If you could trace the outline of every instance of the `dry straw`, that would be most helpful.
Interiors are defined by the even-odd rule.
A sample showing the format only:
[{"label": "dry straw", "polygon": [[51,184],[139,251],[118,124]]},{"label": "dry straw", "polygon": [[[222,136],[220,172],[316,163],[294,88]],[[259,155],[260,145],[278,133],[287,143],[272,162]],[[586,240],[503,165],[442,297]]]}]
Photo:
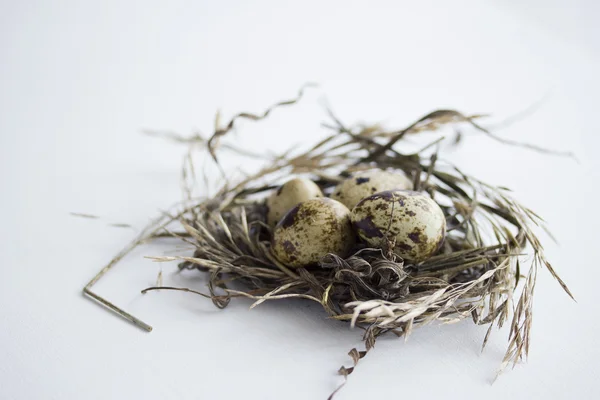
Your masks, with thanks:
[{"label": "dry straw", "polygon": [[[302,154],[286,153],[274,158],[257,173],[237,182],[227,182],[213,198],[193,202],[189,189],[187,199],[175,207],[177,212],[163,215],[147,227],[84,288],[84,293],[149,332],[151,327],[91,291],[91,287],[129,252],[140,245],[158,238],[171,237],[194,246],[195,251],[187,256],[151,257],[156,261],[179,261],[179,268],[202,271],[209,274],[208,293],[203,293],[189,289],[159,286],[148,288],[143,291],[165,289],[186,291],[208,298],[219,308],[225,308],[233,298],[245,297],[254,301],[252,308],[266,301],[291,298],[300,298],[320,304],[330,317],[364,329],[365,351],[350,350],[353,367],[342,367],[339,372],[346,378],[361,358],[373,347],[377,338],[387,333],[408,337],[415,327],[435,322],[451,323],[470,318],[476,324],[489,326],[483,345],[487,342],[493,326],[501,327],[508,323],[510,331],[507,350],[500,370],[527,357],[530,341],[533,298],[538,271],[545,268],[572,298],[570,291],[544,256],[543,247],[534,231],[545,226],[537,214],[514,199],[508,189],[487,184],[440,160],[432,145],[407,154],[400,150],[407,137],[458,123],[466,124],[497,141],[507,142],[477,124],[480,115],[467,116],[452,110],[437,110],[426,115],[403,130],[387,131],[376,125],[347,127],[329,112],[331,122],[323,125],[332,132]],[[357,245],[353,255],[345,259],[331,254],[324,257],[317,268],[290,269],[271,256],[269,243],[271,230],[265,223],[265,209],[261,194],[267,195],[286,177],[296,174],[309,175],[326,193],[353,171],[375,167],[400,170],[413,179],[415,190],[426,192],[441,205],[447,219],[448,231],[444,246],[438,254],[418,265],[406,263],[389,248],[375,249]],[[297,98],[276,104],[259,115],[239,113],[223,128],[217,121],[214,134],[207,140],[200,136],[189,138],[171,137],[176,140],[204,145],[225,176],[217,157],[220,139],[233,129],[238,119],[261,120],[277,108],[296,103],[303,94],[302,89]],[[184,175],[189,178],[194,173],[190,155],[184,167]],[[530,265],[524,266],[520,255],[529,254]],[[550,152],[533,145],[519,144],[537,151]]]}]

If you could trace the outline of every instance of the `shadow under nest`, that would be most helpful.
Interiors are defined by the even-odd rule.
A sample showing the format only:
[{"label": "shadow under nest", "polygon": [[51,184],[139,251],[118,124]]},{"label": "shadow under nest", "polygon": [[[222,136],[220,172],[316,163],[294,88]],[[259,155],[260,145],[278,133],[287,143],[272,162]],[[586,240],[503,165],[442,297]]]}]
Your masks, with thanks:
[{"label": "shadow under nest", "polygon": [[[349,354],[356,364],[373,346],[377,337],[389,333],[407,337],[415,327],[433,322],[452,323],[468,318],[477,324],[489,324],[484,346],[493,327],[509,323],[510,336],[502,367],[526,357],[529,345],[534,288],[539,268],[546,268],[558,281],[567,293],[572,295],[546,259],[534,229],[545,227],[539,216],[515,200],[508,189],[487,184],[465,173],[439,157],[435,142],[418,151],[405,154],[401,151],[405,139],[413,135],[458,123],[466,124],[497,141],[505,141],[477,124],[478,115],[467,116],[452,110],[438,110],[424,116],[405,129],[390,132],[378,126],[346,127],[330,112],[331,123],[323,124],[332,132],[307,151],[294,155],[292,151],[274,157],[258,172],[236,183],[226,183],[216,196],[199,202],[189,200],[174,214],[166,214],[150,226],[133,242],[131,248],[155,238],[170,236],[196,247],[192,256],[152,257],[155,261],[180,261],[179,269],[199,269],[210,274],[207,294],[188,289],[157,286],[145,290],[171,289],[192,292],[211,299],[217,307],[225,308],[232,298],[245,297],[255,300],[253,307],[265,301],[289,298],[303,298],[320,304],[331,318],[364,328],[365,351],[352,350]],[[440,205],[446,218],[447,232],[443,246],[434,256],[418,264],[408,263],[393,252],[393,243],[382,249],[369,248],[358,242],[351,256],[344,259],[330,253],[313,267],[290,269],[273,257],[270,250],[271,230],[266,223],[265,197],[277,188],[282,179],[294,175],[309,176],[327,195],[341,181],[357,171],[373,168],[401,171],[412,179],[415,191],[426,193]],[[239,113],[224,127],[218,126],[208,141],[199,136],[179,140],[203,146],[219,166],[217,155],[220,139],[230,131],[238,119],[261,120],[277,107],[294,104],[298,99],[278,103],[260,115]],[[531,264],[525,268],[521,257],[527,250]],[[340,373],[345,376],[353,371],[354,366],[341,368]],[[523,145],[535,150],[548,152],[533,145]]]}]

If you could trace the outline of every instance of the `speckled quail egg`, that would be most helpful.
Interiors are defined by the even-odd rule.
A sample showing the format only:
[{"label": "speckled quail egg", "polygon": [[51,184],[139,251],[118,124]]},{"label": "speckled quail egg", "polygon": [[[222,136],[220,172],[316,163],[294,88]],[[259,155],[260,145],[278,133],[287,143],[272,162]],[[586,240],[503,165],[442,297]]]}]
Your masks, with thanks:
[{"label": "speckled quail egg", "polygon": [[275,226],[283,216],[283,215],[300,202],[323,196],[321,189],[311,180],[304,178],[295,178],[287,182],[278,188],[267,200],[267,205],[268,209],[267,216],[267,222],[271,227]]},{"label": "speckled quail egg", "polygon": [[401,172],[391,172],[378,169],[373,169],[355,173],[349,178],[338,184],[330,197],[341,202],[351,210],[362,199],[378,192],[397,189],[404,190],[409,190],[413,188],[412,182]]},{"label": "speckled quail egg", "polygon": [[360,201],[352,211],[351,217],[354,227],[360,238],[370,246],[381,248],[387,242],[391,243],[395,242],[395,252],[402,257],[414,262],[420,262],[432,256],[441,246],[445,238],[446,226],[445,216],[439,205],[428,196],[422,193],[411,191],[392,190],[374,194]]},{"label": "speckled quail egg", "polygon": [[274,229],[272,241],[272,251],[275,257],[285,265],[296,268],[316,263],[327,254],[332,253],[342,257],[347,257],[355,243],[355,236],[350,217],[350,210],[339,202],[328,198],[315,198],[301,203],[292,208],[280,221]]}]

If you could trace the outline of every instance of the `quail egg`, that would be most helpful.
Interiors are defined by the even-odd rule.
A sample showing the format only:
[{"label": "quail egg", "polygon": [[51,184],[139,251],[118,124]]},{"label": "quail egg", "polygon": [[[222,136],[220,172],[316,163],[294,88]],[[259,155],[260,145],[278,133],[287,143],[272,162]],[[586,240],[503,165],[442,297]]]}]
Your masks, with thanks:
[{"label": "quail egg", "polygon": [[323,196],[321,189],[311,180],[304,178],[295,178],[280,186],[267,200],[267,205],[268,209],[267,216],[267,223],[273,228],[286,212],[299,203],[303,201]]},{"label": "quail egg", "polygon": [[274,229],[272,240],[272,252],[277,259],[287,266],[296,268],[316,263],[327,254],[332,253],[342,257],[348,256],[355,243],[355,236],[350,217],[350,210],[340,202],[327,198],[315,198],[301,203],[292,208],[280,221]]},{"label": "quail egg", "polygon": [[445,238],[446,226],[445,216],[439,205],[428,196],[422,193],[412,191],[392,190],[374,194],[360,201],[352,211],[351,219],[359,237],[370,246],[380,248],[387,243],[395,243],[395,252],[402,257],[414,262],[420,262],[432,256],[441,246]]},{"label": "quail egg", "polygon": [[391,172],[378,169],[373,169],[356,173],[336,186],[331,198],[341,202],[351,210],[362,199],[378,192],[397,189],[404,190],[409,190],[413,188],[412,181],[401,172]]}]

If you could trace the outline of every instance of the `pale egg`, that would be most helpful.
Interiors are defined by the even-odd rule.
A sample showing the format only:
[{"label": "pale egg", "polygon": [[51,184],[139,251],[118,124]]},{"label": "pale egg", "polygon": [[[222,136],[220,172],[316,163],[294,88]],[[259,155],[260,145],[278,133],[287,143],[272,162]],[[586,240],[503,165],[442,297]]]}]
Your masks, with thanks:
[{"label": "pale egg", "polygon": [[376,193],[388,190],[409,190],[413,188],[412,181],[405,176],[403,172],[391,172],[378,169],[373,169],[355,173],[349,178],[337,185],[332,194],[331,198],[341,202],[351,210],[364,198]]},{"label": "pale egg", "polygon": [[268,198],[266,203],[268,208],[267,215],[267,223],[272,227],[276,225],[283,216],[292,208],[300,202],[323,196],[321,189],[311,180],[304,178],[294,178],[281,186]]}]

